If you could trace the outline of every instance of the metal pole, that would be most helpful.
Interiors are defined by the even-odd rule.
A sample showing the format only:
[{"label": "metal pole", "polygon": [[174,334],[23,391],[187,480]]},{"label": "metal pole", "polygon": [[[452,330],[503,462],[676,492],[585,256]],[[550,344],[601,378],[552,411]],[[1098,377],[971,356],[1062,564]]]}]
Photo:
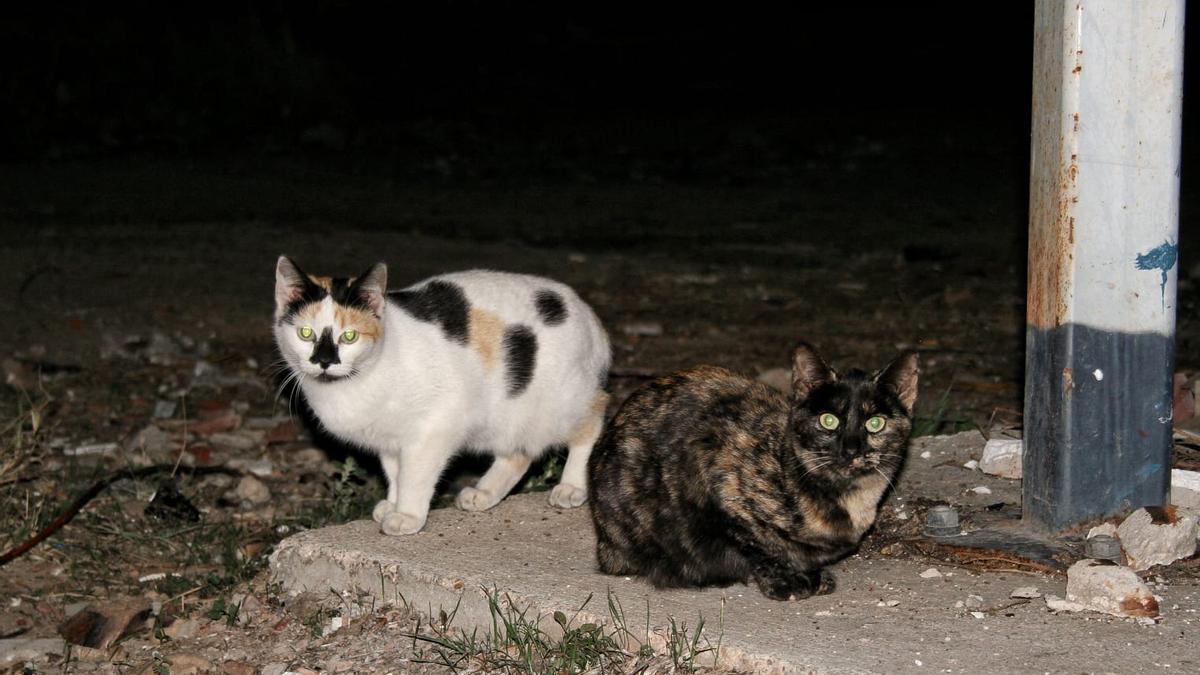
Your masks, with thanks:
[{"label": "metal pole", "polygon": [[1184,0],[1036,0],[1025,395],[1024,518],[1039,528],[1055,531],[1143,506],[1165,504],[1169,489],[1175,325],[1184,12]]}]

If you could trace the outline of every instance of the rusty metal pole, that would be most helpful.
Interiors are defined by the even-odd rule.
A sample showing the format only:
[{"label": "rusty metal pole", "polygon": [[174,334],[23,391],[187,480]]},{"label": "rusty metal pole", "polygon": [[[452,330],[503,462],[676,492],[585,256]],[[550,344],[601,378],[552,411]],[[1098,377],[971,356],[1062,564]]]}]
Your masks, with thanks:
[{"label": "rusty metal pole", "polygon": [[1058,531],[1087,521],[1165,502],[1169,487],[1172,416],[1171,376],[1174,364],[1184,11],[1184,0],[1036,0],[1025,395],[1024,518],[1038,528]]}]

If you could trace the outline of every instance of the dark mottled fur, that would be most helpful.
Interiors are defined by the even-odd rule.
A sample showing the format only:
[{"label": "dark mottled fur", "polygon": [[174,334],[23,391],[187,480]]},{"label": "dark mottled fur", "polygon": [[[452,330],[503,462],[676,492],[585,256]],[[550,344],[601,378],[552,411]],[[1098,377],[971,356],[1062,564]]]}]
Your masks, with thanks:
[{"label": "dark mottled fur", "polygon": [[533,377],[534,370],[536,365],[537,343],[537,337],[529,327],[518,324],[505,329],[503,340],[503,346],[505,353],[505,361],[507,394],[511,397],[521,394],[528,386]]},{"label": "dark mottled fur", "polygon": [[555,326],[563,324],[568,316],[568,311],[561,295],[553,290],[544,289],[538,291],[535,295],[535,303],[539,316],[547,326]]},{"label": "dark mottled fur", "polygon": [[[875,377],[854,369],[840,376],[828,368],[812,348],[802,343],[793,353],[793,394],[789,397],[762,384],[720,368],[705,366],[662,377],[634,391],[608,426],[590,458],[591,509],[598,536],[598,562],[603,573],[643,575],[659,587],[720,585],[753,580],[769,598],[797,599],[833,591],[833,577],[824,567],[854,552],[875,518],[879,501],[900,468],[911,427],[911,412],[917,390],[918,366],[916,354],[905,354]],[[862,425],[875,414],[886,418],[884,429],[871,435]],[[822,413],[835,413],[841,422],[832,433],[818,424]]]},{"label": "dark mottled fur", "polygon": [[470,306],[462,289],[455,284],[440,280],[433,280],[416,290],[390,291],[388,297],[399,304],[404,310],[419,320],[439,324],[448,340],[465,345],[469,339],[469,324],[468,319]]}]

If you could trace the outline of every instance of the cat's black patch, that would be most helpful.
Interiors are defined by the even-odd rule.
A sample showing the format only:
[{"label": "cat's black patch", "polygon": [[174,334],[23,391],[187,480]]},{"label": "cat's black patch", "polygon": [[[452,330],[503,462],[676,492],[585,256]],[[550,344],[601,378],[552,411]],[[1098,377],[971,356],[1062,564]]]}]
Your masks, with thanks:
[{"label": "cat's black patch", "polygon": [[340,363],[340,359],[337,347],[332,335],[332,328],[326,327],[322,332],[314,347],[310,360],[311,363],[317,364],[325,368],[331,365]]},{"label": "cat's black patch", "polygon": [[507,392],[510,397],[518,396],[526,389],[532,379],[536,363],[537,343],[536,336],[529,327],[522,325],[515,325],[506,328],[503,339],[503,345],[505,352],[505,364]]},{"label": "cat's black patch", "polygon": [[561,295],[554,290],[542,289],[535,294],[535,303],[539,316],[547,326],[556,326],[565,322],[568,316],[568,311]]},{"label": "cat's black patch", "polygon": [[469,315],[470,305],[463,291],[458,285],[442,280],[434,280],[415,290],[390,291],[388,296],[413,317],[419,320],[439,324],[448,340],[464,345],[469,341]]}]

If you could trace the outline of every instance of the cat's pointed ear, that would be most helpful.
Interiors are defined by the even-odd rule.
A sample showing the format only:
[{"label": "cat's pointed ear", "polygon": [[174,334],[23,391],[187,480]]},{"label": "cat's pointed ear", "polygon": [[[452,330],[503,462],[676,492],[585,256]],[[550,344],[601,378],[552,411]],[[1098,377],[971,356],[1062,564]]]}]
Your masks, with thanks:
[{"label": "cat's pointed ear", "polygon": [[823,384],[835,381],[837,377],[836,373],[823,360],[812,346],[804,342],[799,342],[792,351],[792,384],[794,399],[798,402],[804,402],[815,388]]},{"label": "cat's pointed ear", "polygon": [[382,315],[387,291],[387,267],[382,261],[374,265],[354,281],[355,288],[362,300],[376,315]]},{"label": "cat's pointed ear", "polygon": [[917,396],[920,367],[918,354],[914,351],[904,353],[876,375],[875,379],[878,384],[891,390],[898,398],[908,413],[912,415]]},{"label": "cat's pointed ear", "polygon": [[307,277],[293,261],[285,255],[281,255],[277,260],[276,273],[275,296],[277,313],[282,313],[288,305],[301,297],[309,282]]}]

